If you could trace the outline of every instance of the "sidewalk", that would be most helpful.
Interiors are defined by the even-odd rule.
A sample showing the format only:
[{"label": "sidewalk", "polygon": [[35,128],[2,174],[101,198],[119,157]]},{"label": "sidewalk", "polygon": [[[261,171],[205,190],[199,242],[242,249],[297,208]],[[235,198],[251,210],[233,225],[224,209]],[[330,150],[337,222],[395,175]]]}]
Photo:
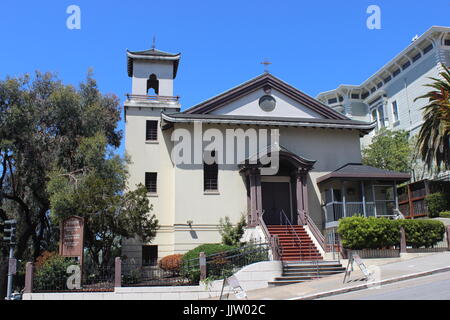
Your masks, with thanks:
[{"label": "sidewalk", "polygon": [[[351,274],[347,283],[343,284],[344,274],[339,274],[308,282],[249,291],[248,290],[247,295],[249,300],[291,300],[314,299],[321,297],[339,294],[367,288],[367,283],[362,273],[356,264],[354,264],[354,270]],[[406,257],[393,259],[363,259],[368,269],[375,272],[377,283],[385,284],[441,272],[450,271],[450,252],[445,252],[423,255],[410,255]],[[347,260],[342,260],[342,266],[347,267]],[[236,299],[233,294],[229,294],[229,299],[232,300]]]}]

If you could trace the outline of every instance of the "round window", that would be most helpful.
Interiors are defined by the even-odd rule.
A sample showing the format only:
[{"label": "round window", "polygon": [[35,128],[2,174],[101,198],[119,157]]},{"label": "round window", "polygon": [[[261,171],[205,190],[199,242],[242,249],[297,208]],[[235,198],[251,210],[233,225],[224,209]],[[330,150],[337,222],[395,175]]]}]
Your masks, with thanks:
[{"label": "round window", "polygon": [[274,97],[270,95],[265,95],[261,97],[259,101],[259,105],[261,109],[267,112],[270,112],[274,110],[276,105],[276,101]]}]

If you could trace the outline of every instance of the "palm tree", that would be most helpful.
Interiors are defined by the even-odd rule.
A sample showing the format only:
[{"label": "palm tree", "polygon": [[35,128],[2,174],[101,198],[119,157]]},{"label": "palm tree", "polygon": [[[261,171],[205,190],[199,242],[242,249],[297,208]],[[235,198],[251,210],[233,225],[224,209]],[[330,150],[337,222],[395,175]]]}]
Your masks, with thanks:
[{"label": "palm tree", "polygon": [[450,169],[450,138],[449,134],[450,126],[450,71],[446,66],[442,65],[445,71],[440,73],[441,78],[429,78],[435,82],[425,85],[434,89],[426,94],[415,99],[416,102],[419,99],[428,99],[428,104],[422,108],[424,121],[418,136],[417,151],[430,172],[434,167],[437,172]]}]

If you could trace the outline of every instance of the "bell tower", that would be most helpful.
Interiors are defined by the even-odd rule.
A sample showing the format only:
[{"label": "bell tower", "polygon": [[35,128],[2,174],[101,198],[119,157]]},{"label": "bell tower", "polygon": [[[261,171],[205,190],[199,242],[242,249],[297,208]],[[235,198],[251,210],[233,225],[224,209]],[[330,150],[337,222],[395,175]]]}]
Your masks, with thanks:
[{"label": "bell tower", "polygon": [[152,96],[155,100],[158,96],[165,100],[163,98],[173,97],[173,82],[176,77],[181,54],[175,54],[164,52],[153,48],[149,50],[132,52],[127,50],[127,58],[128,76],[132,78],[132,89],[131,96]]}]

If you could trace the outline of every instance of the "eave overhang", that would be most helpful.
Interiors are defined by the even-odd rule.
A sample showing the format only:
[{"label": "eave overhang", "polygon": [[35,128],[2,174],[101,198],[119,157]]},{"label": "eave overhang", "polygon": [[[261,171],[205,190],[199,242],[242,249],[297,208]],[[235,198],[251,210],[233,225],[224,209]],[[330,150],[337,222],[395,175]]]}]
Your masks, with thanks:
[{"label": "eave overhang", "polygon": [[175,113],[167,114],[163,112],[161,115],[164,124],[177,123],[192,123],[197,122],[209,124],[243,125],[269,126],[282,127],[296,127],[313,128],[336,129],[341,129],[358,130],[363,135],[367,134],[376,127],[376,122],[368,123],[359,121],[349,120],[302,118],[263,117],[253,116],[220,115],[200,114],[195,114]]}]

